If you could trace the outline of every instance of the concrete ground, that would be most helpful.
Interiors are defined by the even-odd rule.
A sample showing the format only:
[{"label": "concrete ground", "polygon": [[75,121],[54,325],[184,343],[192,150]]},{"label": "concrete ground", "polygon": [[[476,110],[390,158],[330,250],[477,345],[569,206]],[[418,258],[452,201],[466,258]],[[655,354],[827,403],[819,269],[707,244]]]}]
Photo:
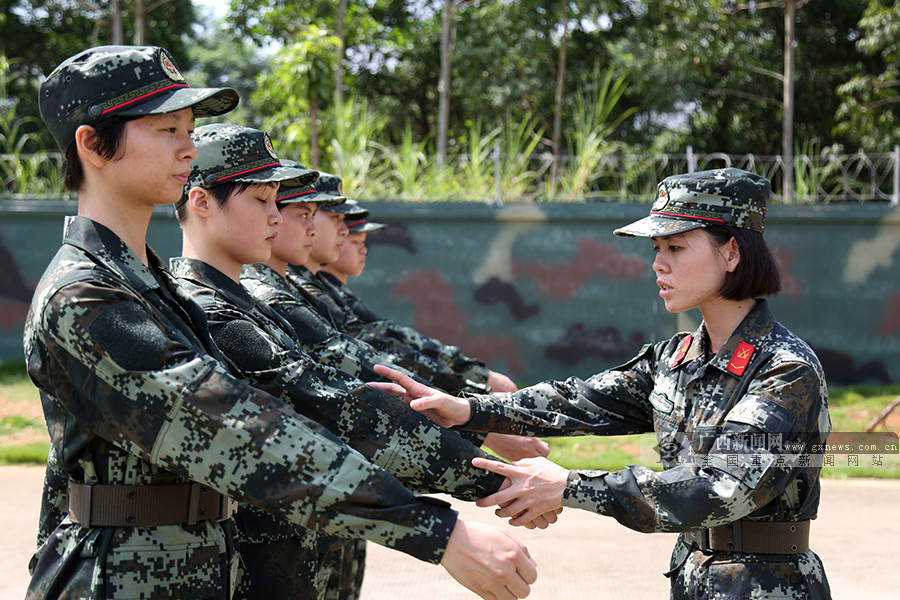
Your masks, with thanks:
[{"label": "concrete ground", "polygon": [[[506,528],[526,544],[538,564],[539,577],[529,597],[535,600],[602,598],[606,600],[660,599],[668,597],[668,580],[662,576],[675,538],[672,534],[644,535],[626,529],[613,520],[578,510],[565,509],[558,523],[545,531],[531,531],[509,527],[489,510],[454,501],[465,519],[484,521]],[[896,552],[900,546],[899,481],[863,480],[824,480],[819,518],[812,524],[811,545],[824,561],[835,599],[893,600],[900,597],[900,577]],[[38,467],[0,467],[0,531],[4,531],[0,550],[0,600],[23,598],[28,581],[27,564],[34,547],[43,469]],[[440,567],[422,563],[403,554],[370,544],[368,565],[361,600],[471,600],[477,596],[462,588]]]}]

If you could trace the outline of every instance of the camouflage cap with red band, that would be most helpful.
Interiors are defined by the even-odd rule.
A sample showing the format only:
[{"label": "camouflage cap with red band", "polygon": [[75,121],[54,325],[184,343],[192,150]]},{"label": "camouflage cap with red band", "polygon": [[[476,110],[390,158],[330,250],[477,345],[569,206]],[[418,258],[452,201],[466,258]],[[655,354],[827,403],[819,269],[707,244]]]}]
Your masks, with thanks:
[{"label": "camouflage cap with red band", "polygon": [[[279,205],[283,205],[295,203],[314,203],[321,207],[329,206],[345,202],[343,198],[326,197],[317,193],[315,187],[315,181],[298,186],[293,180],[282,183],[277,196],[276,201]],[[302,164],[289,160],[282,160],[282,163],[287,166],[296,166],[303,168]],[[320,174],[317,172],[316,182]]]},{"label": "camouflage cap with red band", "polygon": [[230,88],[191,88],[181,74],[170,54],[163,48],[152,46],[99,46],[82,52],[65,60],[41,84],[39,94],[39,108],[42,119],[50,130],[59,147],[65,152],[75,138],[75,132],[80,125],[94,125],[113,116],[141,116],[174,112],[187,108],[193,108],[195,117],[215,116],[229,112],[239,103],[238,93]]},{"label": "camouflage cap with red band", "polygon": [[370,214],[369,210],[363,207],[355,200],[347,200],[347,204],[351,207],[345,213],[344,222],[350,233],[367,233],[379,231],[386,229],[387,225],[367,220]]},{"label": "camouflage cap with red band", "polygon": [[247,183],[265,183],[274,182],[298,185],[310,185],[319,176],[317,171],[307,169],[298,163],[279,159],[266,132],[248,127],[220,123],[197,127],[191,135],[198,150],[198,154],[191,164],[191,172],[185,190],[195,187],[209,188],[226,183],[238,182]]},{"label": "camouflage cap with red band", "polygon": [[652,207],[649,216],[614,231],[615,235],[625,237],[665,237],[716,224],[753,230],[762,233],[765,225],[767,203],[771,194],[771,183],[764,177],[735,168],[725,168],[671,176],[664,179],[658,186],[657,198]]}]

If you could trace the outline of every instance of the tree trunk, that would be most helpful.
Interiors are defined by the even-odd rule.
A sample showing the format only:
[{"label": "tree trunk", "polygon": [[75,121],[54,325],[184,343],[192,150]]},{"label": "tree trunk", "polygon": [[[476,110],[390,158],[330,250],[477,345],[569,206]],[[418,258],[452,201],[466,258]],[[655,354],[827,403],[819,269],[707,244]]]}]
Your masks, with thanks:
[{"label": "tree trunk", "polygon": [[147,16],[147,11],[143,0],[134,0],[134,21],[135,25],[134,38],[134,44],[140,46],[147,45],[147,28],[146,24]]},{"label": "tree trunk", "polygon": [[344,64],[346,41],[346,22],[347,0],[340,0],[339,5],[339,11],[337,27],[337,34],[340,41],[340,44],[337,50],[337,59],[335,67],[335,100],[338,107],[343,106],[344,97],[343,82]]},{"label": "tree trunk", "polygon": [[561,119],[567,61],[568,15],[568,0],[561,0],[562,18],[562,34],[558,62],[552,140],[553,158],[550,173],[550,183],[551,195],[555,192],[557,178],[558,164],[562,153],[561,142]]},{"label": "tree trunk", "polygon": [[313,96],[309,98],[310,112],[310,135],[311,157],[311,169],[318,170],[321,165],[321,158],[319,144],[318,113],[318,99]]},{"label": "tree trunk", "polygon": [[785,0],[784,9],[784,67],[783,90],[783,126],[782,155],[784,163],[783,192],[783,202],[792,203],[794,196],[793,118],[794,106],[794,37],[795,5],[794,0]]},{"label": "tree trunk", "polygon": [[443,165],[447,157],[447,143],[449,120],[449,99],[452,56],[455,39],[455,0],[445,0],[442,12],[442,28],[440,74],[438,83],[439,103],[438,133],[437,146],[439,164]]},{"label": "tree trunk", "polygon": [[120,0],[111,0],[110,5],[111,27],[111,45],[120,45],[124,44],[124,31],[122,15],[122,9]]}]

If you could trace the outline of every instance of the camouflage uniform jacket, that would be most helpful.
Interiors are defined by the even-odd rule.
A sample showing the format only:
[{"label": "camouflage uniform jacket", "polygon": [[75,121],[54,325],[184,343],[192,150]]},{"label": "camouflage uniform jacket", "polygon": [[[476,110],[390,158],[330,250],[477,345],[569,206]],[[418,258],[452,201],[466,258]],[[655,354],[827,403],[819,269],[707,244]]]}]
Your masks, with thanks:
[{"label": "camouflage uniform jacket", "polygon": [[[293,340],[297,335],[290,324],[218,270],[202,261],[177,257],[170,262],[172,273],[205,311],[211,335],[235,375],[287,402],[302,414],[324,425],[349,445],[411,487],[426,491],[449,492],[471,500],[496,490],[503,478],[485,478],[486,473],[471,466],[471,459],[478,451],[451,431],[437,427],[393,397],[373,389],[332,368],[314,363]],[[244,597],[257,597],[264,589],[267,597],[289,598],[306,597],[345,599],[358,596],[365,545],[360,540],[343,540],[304,530],[255,507],[241,504],[236,519],[243,554],[247,542],[262,543],[294,537],[296,549],[273,545],[274,551],[253,548],[252,553],[263,552],[267,560],[244,561],[239,592]],[[331,577],[322,576],[330,568]]]},{"label": "camouflage uniform jacket", "polygon": [[409,487],[426,492],[443,492],[465,500],[475,500],[496,491],[504,478],[470,466],[472,457],[487,455],[462,438],[454,431],[439,427],[395,397],[375,389],[336,369],[314,363],[293,340],[296,335],[291,325],[268,306],[255,298],[242,286],[202,261],[177,257],[172,262],[173,273],[207,314],[211,335],[233,369],[249,382],[292,405],[298,412],[322,424],[374,463],[391,473]]},{"label": "camouflage uniform jacket", "polygon": [[364,341],[380,352],[385,352],[400,357],[398,364],[414,372],[434,386],[450,393],[468,392],[479,393],[490,393],[490,387],[477,383],[454,371],[450,367],[394,338],[383,335],[358,318],[346,307],[342,305],[323,289],[322,285],[306,267],[293,265],[287,268],[287,279],[294,288],[294,296],[304,296],[313,307],[332,322],[338,330],[358,340]]},{"label": "camouflage uniform jacket", "polygon": [[63,245],[38,284],[25,326],[24,347],[29,375],[40,390],[51,443],[29,599],[65,595],[84,598],[185,597],[228,598],[234,581],[233,523],[206,520],[194,525],[143,527],[83,527],[65,518],[66,482],[134,485],[200,482],[243,503],[256,505],[297,524],[348,537],[361,536],[431,562],[439,562],[457,516],[445,505],[417,496],[320,425],[301,416],[283,402],[232,377],[215,357],[218,353],[208,336],[204,312],[190,299],[150,248],[147,268],[112,231],[83,217],[67,218]]},{"label": "camouflage uniform jacket", "polygon": [[394,338],[448,366],[454,371],[463,375],[469,380],[483,384],[487,382],[489,371],[484,363],[476,359],[465,356],[458,346],[445,344],[410,327],[404,326],[381,316],[374,311],[345,284],[328,272],[321,271],[315,275],[325,291],[333,298],[341,302],[358,318],[367,324],[374,331],[384,336]]},{"label": "camouflage uniform jacket", "polygon": [[[432,372],[422,365],[414,352],[393,352],[388,346],[378,350],[366,342],[359,340],[337,330],[328,319],[314,308],[315,296],[311,299],[308,293],[266,265],[256,264],[243,267],[241,283],[257,300],[273,310],[291,325],[295,341],[318,362],[335,367],[367,382],[382,378],[371,368],[375,364],[386,364],[397,368],[423,383],[433,387],[441,386],[425,378]],[[460,435],[477,446],[483,445],[485,435],[479,433],[460,430]]]},{"label": "camouflage uniform jacket", "polygon": [[[801,521],[815,518],[820,495],[819,468],[790,459],[798,447],[813,455],[830,433],[827,389],[820,363],[809,346],[773,319],[766,301],[760,300],[716,355],[710,356],[705,328],[645,347],[630,363],[583,380],[574,377],[562,382],[545,382],[508,395],[475,397],[471,400],[474,410],[470,428],[533,435],[625,434],[655,431],[665,471],[634,465],[617,472],[583,471],[569,478],[562,504],[611,516],[627,527],[643,532],[682,532],[721,525],[742,519],[754,521]],[[804,554],[772,555],[721,552],[709,557],[689,546],[681,535],[672,558],[673,598],[751,597],[758,598],[826,598],[830,594],[820,559],[810,550]],[[741,458],[732,462],[722,449]]]},{"label": "camouflage uniform jacket", "polygon": [[244,266],[241,276],[241,283],[247,291],[259,301],[271,308],[290,324],[295,335],[295,342],[319,364],[333,367],[366,382],[385,380],[371,368],[376,364],[389,365],[428,385],[433,385],[395,361],[404,362],[402,357],[392,353],[379,352],[370,345],[338,331],[330,320],[313,308],[307,298],[296,293],[294,286],[273,269],[263,264]]}]

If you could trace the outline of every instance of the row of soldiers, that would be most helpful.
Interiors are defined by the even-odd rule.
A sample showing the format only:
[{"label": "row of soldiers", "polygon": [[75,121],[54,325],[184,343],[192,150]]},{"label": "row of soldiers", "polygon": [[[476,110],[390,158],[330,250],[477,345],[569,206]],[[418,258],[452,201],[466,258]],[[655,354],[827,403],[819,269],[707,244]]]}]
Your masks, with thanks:
[{"label": "row of soldiers", "polygon": [[[63,244],[36,289],[24,336],[28,372],[40,389],[51,440],[38,541],[28,598],[353,598],[359,595],[367,539],[444,566],[459,582],[486,597],[524,597],[537,573],[525,547],[499,529],[462,521],[447,503],[422,493],[440,492],[471,501],[498,490],[504,478],[471,466],[472,458],[490,456],[478,447],[494,437],[501,452],[546,453],[546,444],[533,438],[462,433],[437,426],[390,395],[365,384],[383,378],[372,369],[379,362],[453,393],[512,387],[512,382],[456,348],[381,318],[319,270],[335,261],[349,230],[345,218],[359,219],[362,212],[340,194],[337,180],[278,157],[266,132],[225,123],[195,127],[194,118],[224,114],[239,102],[233,89],[191,89],[164,48],[111,46],[90,49],[63,62],[41,85],[40,113],[67,157],[66,186],[78,194],[78,216],[66,220]],[[183,232],[183,255],[166,266],[144,240],[154,205],[174,204]]]}]

